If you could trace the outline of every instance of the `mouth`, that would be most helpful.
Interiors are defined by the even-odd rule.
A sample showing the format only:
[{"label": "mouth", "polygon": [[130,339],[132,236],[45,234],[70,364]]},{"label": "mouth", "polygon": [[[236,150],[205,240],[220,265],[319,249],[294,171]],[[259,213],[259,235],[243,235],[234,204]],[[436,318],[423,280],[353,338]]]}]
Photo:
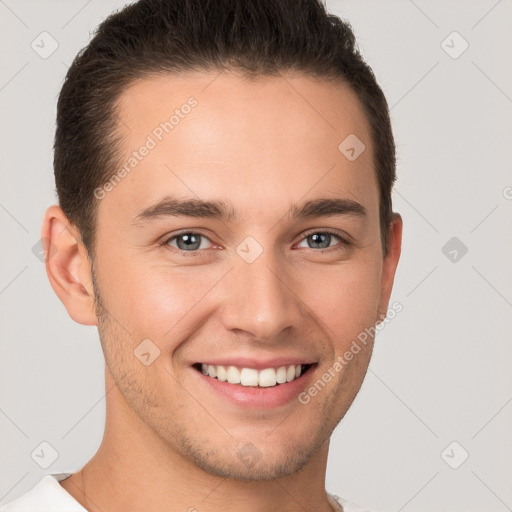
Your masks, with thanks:
[{"label": "mouth", "polygon": [[270,388],[281,387],[292,382],[297,380],[309,372],[316,363],[304,364],[293,364],[270,367],[259,369],[248,367],[241,367],[230,365],[217,365],[198,362],[191,366],[206,377],[240,387],[255,388]]}]

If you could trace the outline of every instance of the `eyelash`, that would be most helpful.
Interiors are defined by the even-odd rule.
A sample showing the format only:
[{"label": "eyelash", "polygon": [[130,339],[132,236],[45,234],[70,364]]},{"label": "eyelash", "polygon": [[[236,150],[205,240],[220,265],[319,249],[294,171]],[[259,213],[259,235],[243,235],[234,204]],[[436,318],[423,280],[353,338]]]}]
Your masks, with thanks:
[{"label": "eyelash", "polygon": [[[345,249],[351,246],[352,244],[338,233],[327,228],[326,230],[318,230],[307,233],[299,242],[300,243],[307,238],[315,234],[328,234],[336,237],[339,241],[339,243],[331,247],[321,249],[307,248],[316,252],[328,252]],[[211,243],[214,244],[207,236],[197,232],[191,231],[185,231],[175,234],[170,237],[163,240],[160,244],[162,246],[172,247],[172,249],[188,256],[196,256],[207,249],[199,249],[191,251],[187,251],[168,245],[171,241],[183,235],[193,235],[205,238]]]}]

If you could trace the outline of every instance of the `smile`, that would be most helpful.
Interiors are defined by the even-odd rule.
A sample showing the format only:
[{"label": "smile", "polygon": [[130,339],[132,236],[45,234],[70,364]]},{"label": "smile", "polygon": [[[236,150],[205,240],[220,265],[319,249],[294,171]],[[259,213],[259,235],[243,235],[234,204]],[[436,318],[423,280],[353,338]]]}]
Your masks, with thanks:
[{"label": "smile", "polygon": [[205,375],[223,382],[248,387],[256,387],[265,388],[272,387],[291,382],[303,375],[311,366],[311,364],[307,364],[285,365],[277,367],[270,367],[259,370],[254,368],[243,367],[205,364],[206,363],[197,363],[194,367]]}]

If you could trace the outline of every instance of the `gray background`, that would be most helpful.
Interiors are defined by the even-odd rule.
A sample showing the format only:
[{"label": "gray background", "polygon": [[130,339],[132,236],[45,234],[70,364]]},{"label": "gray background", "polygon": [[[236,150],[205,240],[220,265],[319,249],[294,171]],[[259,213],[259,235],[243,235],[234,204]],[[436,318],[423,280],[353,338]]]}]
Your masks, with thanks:
[{"label": "gray background", "polygon": [[[328,490],[375,511],[512,511],[512,376],[511,367],[512,249],[512,175],[511,171],[512,115],[512,0],[452,1],[349,1],[327,2],[328,9],[351,21],[363,51],[388,97],[397,144],[399,177],[394,194],[394,209],[404,216],[403,250],[391,300],[400,302],[404,309],[379,333],[368,376],[353,406],[332,437],[326,484]],[[2,236],[0,275],[1,345],[0,370],[0,503],[9,502],[35,485],[45,473],[76,471],[93,455],[101,441],[105,416],[103,359],[96,328],[82,326],[71,320],[49,284],[42,262],[31,251],[39,239],[44,209],[56,202],[52,170],[52,148],[56,98],[68,65],[96,25],[123,1],[28,1],[0,0],[1,75],[0,79],[1,129],[0,221]],[[30,455],[45,440],[60,454],[48,469],[40,468]],[[47,31],[59,47],[45,59],[31,47],[32,40],[48,52],[54,43],[40,32]]]}]

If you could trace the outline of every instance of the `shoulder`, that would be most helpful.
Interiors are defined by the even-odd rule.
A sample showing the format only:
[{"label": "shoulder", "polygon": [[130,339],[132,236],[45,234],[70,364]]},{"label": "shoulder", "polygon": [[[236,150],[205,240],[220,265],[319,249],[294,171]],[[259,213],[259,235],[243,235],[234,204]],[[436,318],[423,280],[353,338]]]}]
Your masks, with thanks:
[{"label": "shoulder", "polygon": [[58,482],[70,474],[58,473],[45,475],[33,488],[12,501],[0,506],[0,512],[87,512]]},{"label": "shoulder", "polygon": [[334,494],[328,493],[328,496],[332,498],[337,504],[341,505],[339,512],[372,512],[346,500]]}]

